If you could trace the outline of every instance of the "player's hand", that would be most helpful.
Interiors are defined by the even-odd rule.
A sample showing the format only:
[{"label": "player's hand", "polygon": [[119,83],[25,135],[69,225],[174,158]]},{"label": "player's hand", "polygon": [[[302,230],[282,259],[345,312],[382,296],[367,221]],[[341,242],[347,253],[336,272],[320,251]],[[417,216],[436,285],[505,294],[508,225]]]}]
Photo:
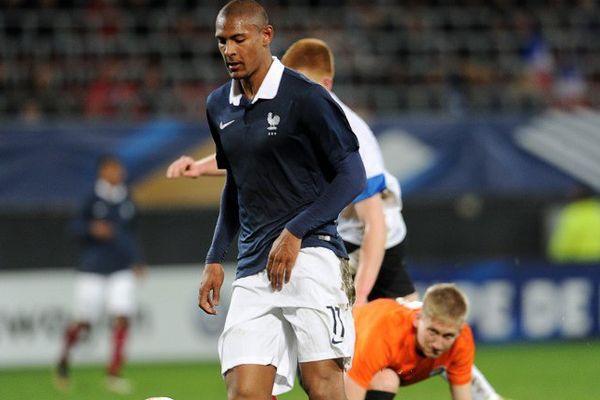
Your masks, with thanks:
[{"label": "player's hand", "polygon": [[89,231],[90,235],[94,237],[95,239],[103,241],[107,241],[111,240],[115,236],[115,232],[112,223],[102,220],[95,220],[90,223],[89,227]]},{"label": "player's hand", "polygon": [[199,291],[198,304],[200,308],[208,314],[214,315],[218,313],[215,307],[219,304],[220,298],[220,290],[224,280],[224,270],[222,265],[218,263],[205,264]]},{"label": "player's hand", "polygon": [[202,175],[202,169],[199,165],[195,164],[195,160],[193,158],[184,155],[170,164],[167,170],[166,175],[167,178],[171,178],[186,177],[194,178],[198,177]]},{"label": "player's hand", "polygon": [[273,244],[268,257],[267,272],[271,285],[274,290],[281,290],[284,283],[288,283],[294,266],[301,247],[301,239],[296,237],[285,228]]},{"label": "player's hand", "polygon": [[132,270],[135,277],[139,280],[143,279],[147,273],[145,264],[139,263],[137,263],[133,265]]}]

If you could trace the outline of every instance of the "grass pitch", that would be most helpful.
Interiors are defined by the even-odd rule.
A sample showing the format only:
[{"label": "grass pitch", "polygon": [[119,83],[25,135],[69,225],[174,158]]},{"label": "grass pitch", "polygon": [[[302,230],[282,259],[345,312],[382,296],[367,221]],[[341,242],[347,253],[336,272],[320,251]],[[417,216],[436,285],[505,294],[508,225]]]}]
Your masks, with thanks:
[{"label": "grass pitch", "polygon": [[[600,385],[598,378],[600,355],[600,341],[589,342],[484,346],[478,346],[476,363],[500,393],[508,398],[516,400],[600,400]],[[73,386],[68,393],[56,391],[52,382],[52,370],[48,368],[14,369],[0,369],[0,400],[142,400],[152,396],[167,396],[177,400],[221,400],[226,398],[224,384],[219,374],[218,363],[129,364],[124,372],[134,385],[134,392],[130,395],[118,395],[108,392],[103,385],[103,366],[74,366],[72,373]],[[397,399],[410,400],[450,399],[447,384],[439,376],[400,390]],[[296,400],[308,398],[297,386],[292,392],[278,397],[282,400]]]}]

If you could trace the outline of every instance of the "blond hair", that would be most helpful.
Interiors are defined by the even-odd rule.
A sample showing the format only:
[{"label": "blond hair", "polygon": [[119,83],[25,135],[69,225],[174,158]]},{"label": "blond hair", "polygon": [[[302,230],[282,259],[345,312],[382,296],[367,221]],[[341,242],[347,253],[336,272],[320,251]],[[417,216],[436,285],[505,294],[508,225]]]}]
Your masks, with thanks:
[{"label": "blond hair", "polygon": [[466,295],[455,285],[451,283],[441,283],[430,286],[426,291],[423,299],[422,314],[426,317],[433,319],[439,319],[448,322],[454,322],[460,324],[464,323],[467,317],[469,305]]},{"label": "blond hair", "polygon": [[324,41],[314,38],[305,38],[295,42],[287,49],[282,58],[282,63],[289,68],[296,70],[302,70],[308,74],[311,79],[318,81],[325,77],[333,79],[335,71],[333,54],[330,48]]}]

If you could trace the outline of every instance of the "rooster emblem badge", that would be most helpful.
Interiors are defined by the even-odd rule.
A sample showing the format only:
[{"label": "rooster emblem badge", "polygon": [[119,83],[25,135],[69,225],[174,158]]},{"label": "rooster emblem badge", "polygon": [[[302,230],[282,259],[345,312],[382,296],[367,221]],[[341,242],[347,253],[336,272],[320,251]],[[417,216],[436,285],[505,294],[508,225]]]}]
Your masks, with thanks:
[{"label": "rooster emblem badge", "polygon": [[276,135],[277,125],[278,125],[280,121],[280,117],[277,115],[273,115],[273,113],[269,112],[267,117],[267,121],[269,125],[267,129],[268,129],[269,133],[267,133],[271,136],[272,135]]}]

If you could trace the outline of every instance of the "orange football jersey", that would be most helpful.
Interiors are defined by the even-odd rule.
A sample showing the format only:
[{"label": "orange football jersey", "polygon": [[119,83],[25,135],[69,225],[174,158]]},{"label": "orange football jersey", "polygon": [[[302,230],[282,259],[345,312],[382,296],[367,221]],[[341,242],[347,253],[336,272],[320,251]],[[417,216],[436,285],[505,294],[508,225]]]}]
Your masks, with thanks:
[{"label": "orange football jersey", "polygon": [[392,299],[379,299],[357,308],[353,312],[356,330],[356,344],[351,369],[347,372],[351,379],[364,388],[368,388],[370,382],[375,374],[380,370],[387,368],[393,369],[400,377],[401,386],[413,384],[434,375],[446,372],[449,382],[458,385],[465,384],[471,381],[471,369],[474,361],[475,345],[470,327],[466,323],[451,348],[436,359],[424,357],[417,352],[416,331],[413,322],[419,309],[410,308]]}]

